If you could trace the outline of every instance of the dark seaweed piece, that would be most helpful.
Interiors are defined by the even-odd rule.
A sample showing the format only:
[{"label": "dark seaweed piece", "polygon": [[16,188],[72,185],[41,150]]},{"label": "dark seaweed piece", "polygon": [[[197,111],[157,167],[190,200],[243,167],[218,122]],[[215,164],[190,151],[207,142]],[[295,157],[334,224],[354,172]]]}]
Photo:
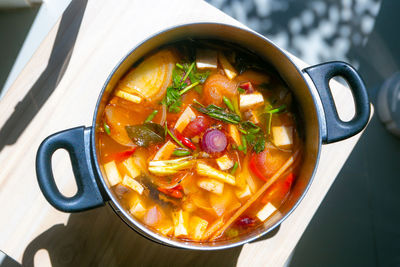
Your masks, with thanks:
[{"label": "dark seaweed piece", "polygon": [[164,128],[160,125],[156,123],[148,122],[141,125],[125,126],[128,135],[135,144],[142,147],[147,147],[154,144],[160,143],[165,141],[165,135]]}]

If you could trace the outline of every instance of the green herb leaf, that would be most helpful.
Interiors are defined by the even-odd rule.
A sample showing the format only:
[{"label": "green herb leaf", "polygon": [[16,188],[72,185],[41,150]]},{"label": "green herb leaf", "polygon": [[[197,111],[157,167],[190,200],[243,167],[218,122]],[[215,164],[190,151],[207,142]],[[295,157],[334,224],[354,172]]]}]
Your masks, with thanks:
[{"label": "green herb leaf", "polygon": [[233,112],[235,111],[232,103],[226,96],[223,96],[223,101],[225,104],[229,109],[230,110]]},{"label": "green herb leaf", "polygon": [[250,144],[253,148],[253,150],[257,153],[259,153],[265,149],[265,137],[264,133],[261,128],[250,121],[246,121],[241,123],[241,126],[248,132],[244,136],[248,144]]},{"label": "green herb leaf", "polygon": [[146,119],[144,122],[146,123],[151,121],[156,116],[158,112],[158,110],[154,110]]},{"label": "green herb leaf", "polygon": [[104,122],[103,126],[106,133],[109,135],[111,134],[111,131],[109,125],[106,124],[106,122]]},{"label": "green herb leaf", "polygon": [[233,175],[235,175],[237,169],[239,165],[237,161],[234,163],[234,165],[231,170],[230,173]]},{"label": "green herb leaf", "polygon": [[246,92],[246,90],[239,87],[237,89],[240,94],[242,94]]},{"label": "green herb leaf", "polygon": [[218,120],[225,122],[234,124],[238,124],[240,122],[240,118],[237,114],[227,111],[226,111],[222,108],[212,104],[206,107],[198,105],[199,104],[195,104],[192,106],[198,110],[198,111]]},{"label": "green herb leaf", "polygon": [[285,110],[286,109],[286,105],[284,103],[283,105],[277,108],[271,109],[266,110],[266,113],[275,114],[275,113],[279,113]]},{"label": "green herb leaf", "polygon": [[180,97],[179,91],[173,87],[168,87],[166,93],[166,95],[162,101],[162,104],[164,104],[168,107],[168,111],[171,112],[176,113],[180,112],[180,107],[182,104]]},{"label": "green herb leaf", "polygon": [[164,128],[160,125],[156,123],[148,122],[141,125],[125,126],[128,135],[135,144],[142,147],[147,147],[154,144],[160,143],[165,141],[165,135]]}]

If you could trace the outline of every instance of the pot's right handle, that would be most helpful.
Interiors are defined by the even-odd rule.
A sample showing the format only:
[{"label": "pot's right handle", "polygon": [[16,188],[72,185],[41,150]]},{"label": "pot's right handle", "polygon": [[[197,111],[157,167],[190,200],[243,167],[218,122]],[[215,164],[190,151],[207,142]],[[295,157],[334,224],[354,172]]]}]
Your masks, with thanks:
[{"label": "pot's right handle", "polygon": [[[103,198],[95,177],[93,169],[90,151],[90,136],[92,128],[78,127],[56,133],[46,138],[39,147],[36,157],[36,172],[39,185],[42,192],[45,197],[50,204],[59,210],[66,212],[74,212],[87,210],[104,204],[105,200]],[[53,173],[51,160],[54,152],[59,149],[65,149],[69,154],[76,183],[78,189],[76,194],[71,197],[64,196],[59,190],[56,185]]]},{"label": "pot's right handle", "polygon": [[[304,70],[310,77],[314,83],[320,97],[325,115],[326,125],[327,130],[325,143],[330,143],[342,140],[350,137],[360,132],[365,127],[368,122],[370,114],[370,105],[366,88],[362,79],[355,69],[350,65],[344,62],[334,61],[336,62],[329,62],[309,67]],[[345,122],[340,119],[337,112],[329,85],[330,79],[336,76],[343,77],[347,82],[352,92],[355,105],[355,116],[349,121]]]}]

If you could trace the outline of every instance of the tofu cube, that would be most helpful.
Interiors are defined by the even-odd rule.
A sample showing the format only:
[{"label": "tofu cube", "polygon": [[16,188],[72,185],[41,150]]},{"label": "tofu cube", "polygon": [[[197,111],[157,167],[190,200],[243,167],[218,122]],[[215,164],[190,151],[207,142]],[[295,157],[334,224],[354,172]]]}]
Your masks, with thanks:
[{"label": "tofu cube", "polygon": [[240,94],[239,96],[239,100],[240,110],[245,110],[259,106],[264,104],[264,99],[262,94],[258,92],[254,92],[256,93],[246,94]]},{"label": "tofu cube", "polygon": [[197,49],[196,54],[196,65],[197,69],[208,69],[206,68],[216,69],[218,65],[217,55],[217,51],[208,49]]},{"label": "tofu cube", "polygon": [[251,192],[249,185],[245,185],[247,186],[243,189],[236,189],[235,192],[236,196],[240,199],[246,198],[251,196],[252,193]]},{"label": "tofu cube", "polygon": [[209,178],[199,178],[197,182],[197,185],[201,188],[213,193],[220,195],[223,193],[224,183],[221,182],[217,180]]},{"label": "tofu cube", "polygon": [[168,141],[158,150],[153,159],[154,160],[168,160],[173,152],[177,147],[173,142],[169,141]]},{"label": "tofu cube", "polygon": [[134,179],[130,177],[127,175],[125,175],[123,180],[122,183],[125,186],[130,188],[135,191],[141,195],[142,194],[144,189],[142,185]]},{"label": "tofu cube", "polygon": [[197,216],[193,216],[190,220],[189,227],[189,235],[192,239],[197,240],[201,240],[206,230],[209,222]]},{"label": "tofu cube", "polygon": [[178,119],[174,127],[177,131],[182,132],[189,123],[196,118],[196,115],[190,107],[188,106],[181,115]]},{"label": "tofu cube", "polygon": [[105,164],[104,165],[104,169],[106,173],[107,178],[111,187],[121,182],[122,180],[122,178],[119,172],[116,164],[115,161],[111,161]]},{"label": "tofu cube", "polygon": [[257,214],[256,216],[263,222],[274,213],[277,209],[275,206],[273,206],[269,201]]},{"label": "tofu cube", "polygon": [[233,66],[230,63],[223,53],[219,52],[221,53],[218,53],[218,58],[219,62],[221,65],[223,69],[226,76],[231,80],[237,76],[237,73]]},{"label": "tofu cube", "polygon": [[176,237],[183,236],[187,236],[188,234],[188,230],[189,214],[186,212],[182,210],[178,210],[180,211],[174,212],[172,214],[173,221],[174,227],[174,236]]},{"label": "tofu cube", "polygon": [[273,143],[278,147],[290,148],[293,144],[293,129],[292,127],[282,126],[273,126],[272,129]]},{"label": "tofu cube", "polygon": [[227,170],[233,167],[234,165],[234,161],[232,160],[225,154],[225,155],[216,159],[216,161],[218,165],[221,170]]},{"label": "tofu cube", "polygon": [[141,173],[140,169],[139,168],[135,163],[133,158],[131,157],[129,157],[129,158],[123,161],[122,164],[125,168],[127,172],[131,178],[135,178],[139,176]]}]

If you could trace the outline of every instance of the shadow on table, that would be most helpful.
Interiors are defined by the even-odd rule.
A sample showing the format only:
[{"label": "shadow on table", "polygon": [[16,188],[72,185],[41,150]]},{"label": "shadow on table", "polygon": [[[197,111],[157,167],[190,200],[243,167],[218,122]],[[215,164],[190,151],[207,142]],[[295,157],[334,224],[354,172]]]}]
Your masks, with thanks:
[{"label": "shadow on table", "polygon": [[0,132],[0,152],[7,145],[14,144],[22,133],[42,107],[53,92],[62,78],[69,63],[87,4],[87,0],[73,0],[62,15],[57,33],[48,63],[45,69],[26,95],[15,107],[13,112],[7,120],[1,127]]},{"label": "shadow on table", "polygon": [[[59,224],[48,229],[33,240],[24,251],[22,262],[22,266],[34,266],[34,257],[39,250],[44,249],[49,253],[51,265],[55,267],[74,266],[192,266],[236,266],[237,261],[242,247],[216,251],[195,251],[173,248],[158,244],[147,239],[138,234],[121,221],[109,206],[70,215],[67,225]],[[276,234],[277,230],[263,238],[268,238]]]}]

